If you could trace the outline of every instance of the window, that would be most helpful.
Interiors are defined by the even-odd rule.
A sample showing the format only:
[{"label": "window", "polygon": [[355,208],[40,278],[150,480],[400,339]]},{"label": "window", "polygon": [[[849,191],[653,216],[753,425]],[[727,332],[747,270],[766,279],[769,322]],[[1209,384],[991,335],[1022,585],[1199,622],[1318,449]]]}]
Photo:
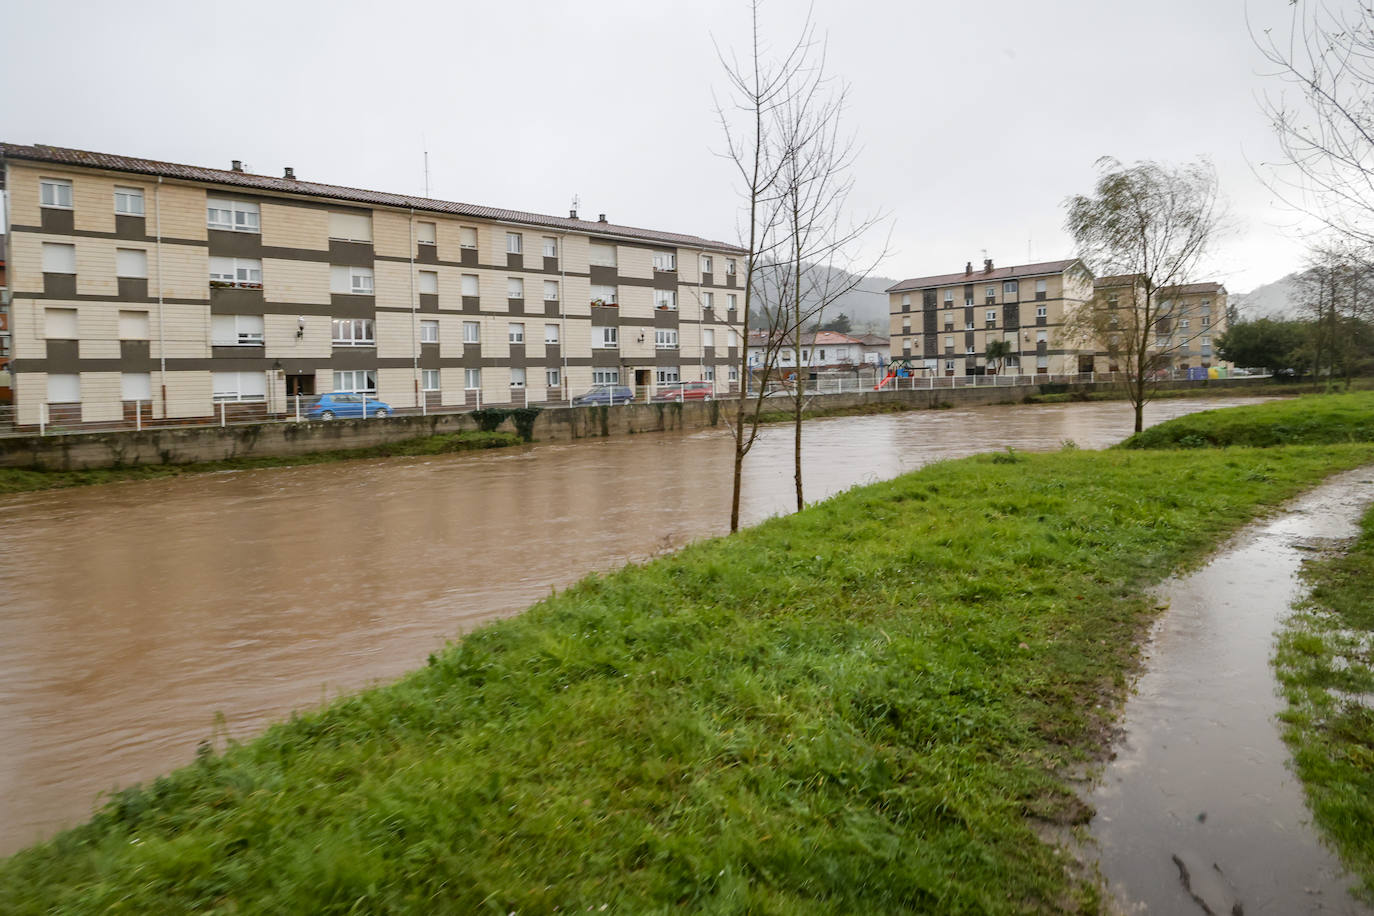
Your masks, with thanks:
[{"label": "window", "polygon": [[972,355],[976,353],[975,345],[970,344],[966,346],[966,354]]},{"label": "window", "polygon": [[124,340],[150,340],[150,332],[149,311],[120,310],[118,314],[118,321],[119,339]]},{"label": "window", "polygon": [[715,380],[715,370],[713,366],[708,366],[703,369],[703,381],[714,382]]},{"label": "window", "polygon": [[262,316],[252,315],[213,315],[212,320],[212,346],[262,346],[264,342],[264,320]]},{"label": "window", "polygon": [[526,385],[526,370],[522,367],[512,367],[510,370],[510,388],[524,388]]},{"label": "window", "polygon": [[558,241],[556,237],[543,237],[543,256],[546,258],[556,258],[558,255]]},{"label": "window", "polygon": [[702,331],[702,346],[705,348],[713,348],[715,344],[714,329],[708,328],[704,328]]},{"label": "window", "polygon": [[1036,339],[1037,343],[1047,343],[1047,330],[1038,330],[1037,332]]},{"label": "window", "polygon": [[329,212],[328,217],[328,235],[330,239],[367,242],[372,241],[372,219],[370,214],[366,214],[347,212]]},{"label": "window", "polygon": [[990,300],[995,299],[996,293],[996,287],[990,285],[986,287],[985,294],[985,298]]},{"label": "window", "polygon": [[656,271],[676,271],[676,253],[669,251],[654,251],[652,257],[653,269]]},{"label": "window", "polygon": [[678,331],[674,329],[657,329],[655,332],[655,343],[657,349],[676,349],[678,346]]},{"label": "window", "polygon": [[118,248],[116,252],[116,276],[124,278],[147,278],[147,251],[142,249],[128,249]]},{"label": "window", "polygon": [[437,237],[437,225],[433,222],[420,221],[416,225],[416,233],[417,243],[421,245],[435,245]]},{"label": "window", "polygon": [[732,365],[728,367],[727,377],[729,382],[737,382],[739,377],[738,368],[737,366]]},{"label": "window", "polygon": [[985,320],[987,324],[996,324],[997,314],[996,310],[987,310],[985,313]]},{"label": "window", "polygon": [[1004,281],[1003,288],[1004,295],[1010,296],[1018,293],[1018,281]]},{"label": "window", "polygon": [[114,212],[119,215],[145,216],[144,191],[139,188],[124,187],[116,186],[114,190]]},{"label": "window", "polygon": [[371,268],[351,266],[337,266],[331,266],[331,292],[341,294],[374,295],[374,283],[373,272]]},{"label": "window", "polygon": [[619,369],[609,369],[593,368],[593,384],[598,385],[612,385],[619,384],[620,378]]},{"label": "window", "polygon": [[463,343],[468,344],[476,344],[480,342],[480,322],[470,321],[463,322]]},{"label": "window", "polygon": [[736,309],[736,294],[727,294],[727,310],[732,311]]},{"label": "window", "polygon": [[460,244],[460,248],[469,249],[475,249],[478,247],[477,236],[477,230],[473,227],[460,227],[459,232]]},{"label": "window", "polygon": [[466,390],[475,390],[481,388],[481,370],[477,368],[469,368],[464,371],[465,381],[464,386]]},{"label": "window", "polygon": [[734,276],[736,273],[736,263],[735,259],[726,259],[726,276]]},{"label": "window", "polygon": [[678,367],[657,367],[655,376],[656,378],[656,383],[660,385],[676,383],[680,381],[680,375]]},{"label": "window", "polygon": [[946,336],[944,340],[944,345],[946,349],[952,349],[953,345],[953,336]]},{"label": "window", "polygon": [[428,392],[440,390],[440,370],[436,369],[421,369],[421,386],[422,390]]},{"label": "window", "polygon": [[1037,356],[1036,364],[1038,370],[1044,369],[1048,368],[1048,356]]},{"label": "window", "polygon": [[591,242],[589,246],[589,264],[593,266],[617,267],[617,250],[614,244]]},{"label": "window", "polygon": [[334,390],[339,391],[375,394],[376,390],[376,374],[374,370],[345,370],[334,372]]},{"label": "window", "polygon": [[479,297],[479,279],[477,275],[464,274],[461,278],[461,294],[465,297]]},{"label": "window", "polygon": [[1114,293],[1110,293],[1107,299],[1108,308],[1113,309],[1117,309],[1119,306],[1119,301],[1118,294]]},{"label": "window", "polygon": [[53,208],[72,209],[73,205],[72,183],[66,180],[48,179],[40,179],[40,207]]},{"label": "window", "polygon": [[522,233],[506,233],[506,250],[508,254],[522,254]]},{"label": "window", "polygon": [[1037,306],[1036,311],[1036,318],[1042,318],[1047,317],[1047,306]]},{"label": "window", "polygon": [[952,307],[954,300],[954,291],[951,289],[946,289],[944,296],[944,302],[946,303],[946,307]]},{"label": "window", "polygon": [[508,299],[515,300],[523,300],[524,296],[524,286],[522,278],[512,277],[508,279]]},{"label": "window", "polygon": [[1187,330],[1189,327],[1189,319],[1180,319],[1178,324],[1180,330]]},{"label": "window", "polygon": [[1201,327],[1206,328],[1210,327],[1210,318],[1205,316],[1201,318]]},{"label": "window", "polygon": [[550,368],[546,370],[546,388],[557,388],[561,387],[561,373],[559,368]]},{"label": "window", "polygon": [[260,233],[260,209],[258,204],[234,200],[209,198],[207,202],[207,225],[211,229]]},{"label": "window", "polygon": [[332,319],[332,342],[334,346],[375,346],[374,319]]},{"label": "window", "polygon": [[702,305],[704,310],[709,310],[713,309],[714,300],[713,293],[706,291],[702,293]]},{"label": "window", "polygon": [[911,297],[909,293],[902,295],[901,299],[901,303],[904,308],[910,306],[911,302]]},{"label": "window", "polygon": [[597,349],[618,349],[618,327],[592,326],[591,330],[592,348]]},{"label": "window", "polygon": [[1210,300],[1203,299],[1200,303],[1201,312],[1204,314],[1210,314]]},{"label": "window", "polygon": [[702,274],[711,274],[713,271],[713,264],[712,257],[708,255],[702,255],[700,259],[700,270]]},{"label": "window", "polygon": [[75,340],[79,339],[78,319],[78,310],[74,308],[46,308],[44,312],[45,321],[44,326],[44,337],[50,339],[60,339]]},{"label": "window", "polygon": [[213,399],[218,402],[223,401],[251,401],[264,400],[266,395],[266,378],[263,372],[251,372],[213,371]]},{"label": "window", "polygon": [[421,294],[438,294],[438,275],[437,271],[420,270],[418,273],[418,292]]},{"label": "window", "polygon": [[559,324],[544,324],[544,340],[546,344],[555,344],[559,343]]},{"label": "window", "polygon": [[955,360],[945,360],[944,365],[945,371],[949,372],[953,372],[955,368]]},{"label": "window", "polygon": [[75,245],[71,244],[44,242],[42,246],[42,264],[44,273],[75,274],[76,270]]},{"label": "window", "polygon": [[654,304],[657,309],[677,309],[676,290],[656,290],[654,292]]},{"label": "window", "polygon": [[544,301],[559,301],[559,281],[545,280],[543,284],[543,295]]},{"label": "window", "polygon": [[51,374],[47,375],[47,403],[74,403],[80,401],[80,378],[78,374]]},{"label": "window", "polygon": [[738,347],[739,343],[739,336],[737,331],[733,329],[729,329],[727,338],[728,342],[728,347],[733,348]]},{"label": "window", "polygon": [[508,341],[512,344],[524,344],[524,323],[510,323],[508,326]]},{"label": "window", "polygon": [[971,320],[966,320],[964,330],[968,331],[969,330],[974,330],[974,322]]},{"label": "window", "polygon": [[1035,291],[1038,296],[1043,296],[1047,291],[1047,281],[1044,279],[1036,279]]},{"label": "window", "polygon": [[1165,348],[1169,347],[1171,341],[1169,335],[1157,335],[1156,342],[1156,346],[1160,348]]},{"label": "window", "polygon": [[150,373],[121,373],[121,401],[151,401],[151,380]]},{"label": "window", "polygon": [[210,260],[210,284],[212,288],[232,288],[263,289],[261,260],[212,256]]},{"label": "window", "polygon": [[439,343],[439,324],[438,320],[427,320],[420,320],[420,342],[423,344],[435,344]]},{"label": "window", "polygon": [[617,303],[617,287],[612,285],[591,285],[591,305],[596,306],[615,306]]},{"label": "window", "polygon": [[966,307],[972,307],[974,304],[974,300],[972,296],[966,296],[964,303]]}]

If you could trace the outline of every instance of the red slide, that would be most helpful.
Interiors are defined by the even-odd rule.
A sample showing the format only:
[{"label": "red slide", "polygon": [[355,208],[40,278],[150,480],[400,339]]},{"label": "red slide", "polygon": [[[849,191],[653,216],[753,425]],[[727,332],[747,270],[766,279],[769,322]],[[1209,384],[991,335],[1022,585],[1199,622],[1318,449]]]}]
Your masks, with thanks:
[{"label": "red slide", "polygon": [[896,375],[895,371],[889,373],[884,379],[875,386],[874,390],[880,390],[893,379]]}]

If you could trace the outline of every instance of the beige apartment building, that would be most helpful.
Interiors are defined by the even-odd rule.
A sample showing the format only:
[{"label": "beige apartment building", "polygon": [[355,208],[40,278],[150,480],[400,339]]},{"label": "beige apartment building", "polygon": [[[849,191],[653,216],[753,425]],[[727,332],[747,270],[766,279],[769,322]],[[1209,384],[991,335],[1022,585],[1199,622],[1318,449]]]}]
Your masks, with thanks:
[{"label": "beige apartment building", "polygon": [[[1156,290],[1154,327],[1146,332],[1145,339],[1150,362],[1156,369],[1179,370],[1207,369],[1226,365],[1215,354],[1213,341],[1227,328],[1227,291],[1221,283],[1201,282]],[[1099,306],[1110,309],[1135,307],[1144,301],[1145,289],[1139,278],[1131,275],[1097,278],[1094,283]],[[1098,356],[1098,371],[1118,371],[1119,367],[1107,352]]]},{"label": "beige apartment building", "polygon": [[996,268],[990,258],[977,270],[970,261],[962,272],[907,279],[889,287],[892,357],[909,359],[912,366],[934,376],[970,376],[1000,371],[998,366],[988,366],[984,355],[988,341],[1002,338],[1011,344],[1012,355],[1000,369],[1003,374],[1066,374],[1092,370],[1093,352],[1066,345],[1063,330],[1066,315],[1093,296],[1092,282],[1075,259]]},{"label": "beige apartment building", "polygon": [[155,419],[214,416],[223,404],[248,415],[287,413],[293,397],[336,391],[365,392],[399,409],[559,402],[600,382],[634,385],[644,392],[675,381],[711,380],[724,392],[736,385],[743,296],[740,248],[695,236],[540,214],[330,185],[298,179],[289,167],[281,177],[202,167],[37,145],[0,144],[1,172],[9,203],[5,216],[15,403],[20,424],[36,424],[42,413],[71,422],[107,422],[129,416],[135,405]]}]

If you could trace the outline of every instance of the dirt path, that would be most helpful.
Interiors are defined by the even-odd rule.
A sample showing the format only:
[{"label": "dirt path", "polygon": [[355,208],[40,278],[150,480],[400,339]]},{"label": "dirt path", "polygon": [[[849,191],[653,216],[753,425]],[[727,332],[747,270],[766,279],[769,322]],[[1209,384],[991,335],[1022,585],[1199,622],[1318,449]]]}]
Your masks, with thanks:
[{"label": "dirt path", "polygon": [[1114,758],[1088,800],[1098,810],[1090,828],[1100,847],[1100,868],[1126,913],[1374,914],[1346,893],[1353,883],[1313,830],[1276,718],[1282,703],[1270,663],[1275,635],[1299,591],[1298,573],[1304,556],[1335,539],[1352,537],[1363,508],[1374,498],[1374,469],[1366,468],[1338,476],[1295,502],[1280,516],[1253,525],[1223,548],[1203,569],[1161,587],[1161,603],[1170,607],[1155,626],[1136,693],[1128,700]]}]

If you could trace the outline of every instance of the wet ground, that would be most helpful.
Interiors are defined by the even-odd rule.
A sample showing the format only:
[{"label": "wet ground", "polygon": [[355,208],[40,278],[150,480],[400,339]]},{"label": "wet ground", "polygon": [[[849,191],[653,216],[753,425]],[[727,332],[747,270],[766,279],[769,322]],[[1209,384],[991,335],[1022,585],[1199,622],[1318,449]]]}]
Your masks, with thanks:
[{"label": "wet ground", "polygon": [[[557,586],[727,529],[732,445],[723,430],[540,445],[522,450],[230,473],[0,497],[0,828],[0,855],[87,817],[99,792],[147,779],[188,761],[221,715],[225,733],[244,737],[297,709],[415,668],[447,640],[491,617],[516,613]],[[886,479],[931,461],[1005,447],[1052,450],[1069,438],[1084,447],[1106,446],[1130,434],[1131,410],[1120,402],[946,410],[809,422],[805,464],[808,499],[817,500],[854,485]],[[747,461],[743,517],[748,524],[792,508],[791,430],[783,426],[766,432]],[[1164,400],[1147,407],[1147,422],[1254,399]]]},{"label": "wet ground", "polygon": [[1249,527],[1196,573],[1168,582],[1159,592],[1168,609],[1154,629],[1145,670],[1125,708],[1124,733],[1096,791],[1088,798],[1098,812],[1090,828],[1101,849],[1100,868],[1128,913],[1372,914],[1345,890],[1353,884],[1313,830],[1275,718],[1282,704],[1270,663],[1276,633],[1299,593],[1298,570],[1312,549],[1355,535],[1362,510],[1374,497],[1374,472],[1365,468],[1336,478],[1297,501],[1282,516]]}]

